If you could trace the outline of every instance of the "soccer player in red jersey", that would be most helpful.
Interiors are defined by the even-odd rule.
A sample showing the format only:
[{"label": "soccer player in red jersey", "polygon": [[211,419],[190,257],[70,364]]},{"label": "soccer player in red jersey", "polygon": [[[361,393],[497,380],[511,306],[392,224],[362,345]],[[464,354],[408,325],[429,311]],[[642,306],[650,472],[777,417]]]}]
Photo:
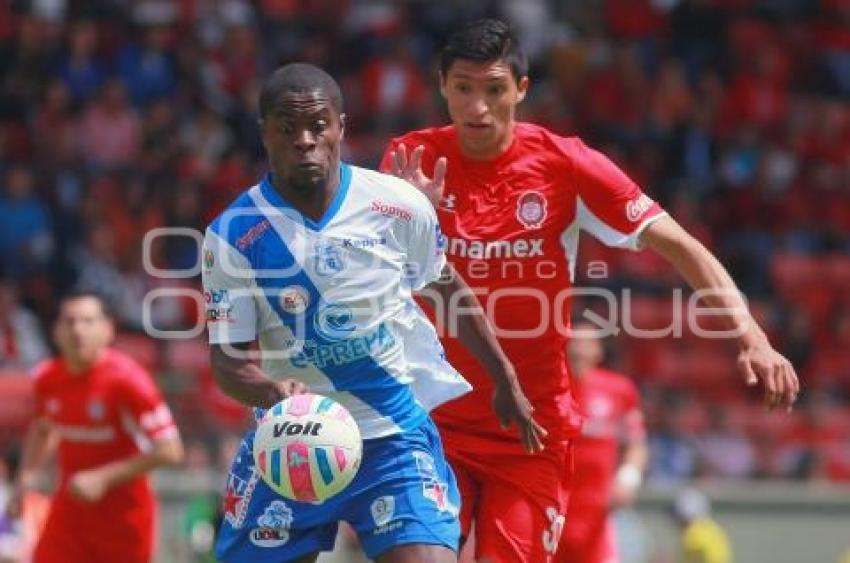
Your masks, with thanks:
[{"label": "soccer player in red jersey", "polygon": [[34,378],[37,416],[26,437],[12,511],[17,510],[18,498],[37,481],[37,472],[53,442],[58,442],[59,483],[43,533],[35,550],[33,563],[146,563],[152,560],[155,528],[155,501],[146,474],[158,466],[179,464],[183,456],[182,443],[168,407],[148,373],[129,357],[109,347],[113,334],[113,326],[102,300],[96,294],[80,292],[61,300],[53,335],[61,356],[44,362],[36,368]]},{"label": "soccer player in red jersey", "polygon": [[[488,406],[493,389],[482,368],[450,333],[442,340],[450,361],[473,385],[475,390],[433,412],[462,492],[461,524],[465,535],[476,521],[476,555],[481,561],[546,563],[552,560],[562,531],[569,490],[563,469],[571,465],[569,440],[579,433],[582,419],[571,396],[565,349],[569,324],[570,297],[579,233],[582,229],[609,245],[629,249],[651,248],[670,262],[694,289],[710,290],[703,299],[736,333],[740,350],[738,366],[751,386],[763,380],[767,405],[791,407],[800,388],[792,365],[773,348],[750,314],[731,277],[713,255],[684,230],[604,155],[586,146],[579,138],[559,136],[539,126],[515,121],[515,111],[528,89],[527,62],[507,24],[494,20],[478,20],[451,36],[440,57],[440,85],[453,124],[408,133],[391,141],[380,167],[413,183],[429,196],[437,209],[449,261],[470,286],[493,321],[502,347],[517,370],[520,385],[535,409],[533,418],[547,430],[543,451],[524,451],[514,431],[501,428]],[[529,424],[524,432],[537,432],[537,426]]]},{"label": "soccer player in red jersey", "polygon": [[645,425],[638,391],[629,377],[599,367],[604,355],[599,328],[587,322],[580,322],[573,325],[568,346],[568,357],[572,376],[573,392],[584,418],[581,436],[574,441],[574,461],[568,516],[556,559],[557,563],[617,563],[619,560],[613,526],[609,518],[610,510],[630,506],[635,499],[648,459]]}]

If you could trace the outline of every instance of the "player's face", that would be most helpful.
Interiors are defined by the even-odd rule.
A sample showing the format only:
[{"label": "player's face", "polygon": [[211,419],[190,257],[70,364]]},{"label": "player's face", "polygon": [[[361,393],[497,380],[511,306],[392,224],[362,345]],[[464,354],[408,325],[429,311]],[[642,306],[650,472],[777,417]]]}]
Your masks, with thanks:
[{"label": "player's face", "polygon": [[487,159],[496,157],[509,147],[512,142],[515,108],[524,97],[528,87],[528,77],[523,77],[517,82],[514,78],[510,65],[502,61],[480,62],[458,59],[452,63],[447,72],[441,76],[441,92],[447,102],[449,114],[457,130],[463,152],[472,158]]},{"label": "player's face", "polygon": [[[572,335],[568,345],[568,358],[574,375],[581,377],[585,371],[595,368],[602,360],[604,355],[602,344],[597,337],[589,335],[581,335],[578,331]],[[585,327],[578,327],[585,331],[593,330]]]},{"label": "player's face", "polygon": [[69,300],[63,303],[54,330],[55,341],[63,357],[76,364],[91,364],[97,359],[105,347],[111,342],[113,335],[113,326],[97,299],[86,296]]},{"label": "player's face", "polygon": [[333,173],[339,166],[340,146],[344,128],[344,115],[338,113],[333,107],[330,100],[324,92],[318,90],[311,93],[285,93],[272,110],[262,120],[262,137],[275,178],[282,188],[304,193],[324,188]]}]

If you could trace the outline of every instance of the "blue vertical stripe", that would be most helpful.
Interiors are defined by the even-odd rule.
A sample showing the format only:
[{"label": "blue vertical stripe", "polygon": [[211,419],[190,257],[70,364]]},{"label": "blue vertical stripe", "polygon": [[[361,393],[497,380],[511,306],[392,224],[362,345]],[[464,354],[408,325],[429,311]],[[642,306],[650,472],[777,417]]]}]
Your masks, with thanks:
[{"label": "blue vertical stripe", "polygon": [[281,450],[277,448],[271,451],[270,468],[271,466],[271,478],[274,484],[279,487],[281,486]]},{"label": "blue vertical stripe", "polygon": [[329,398],[324,398],[319,404],[316,410],[316,413],[320,413],[327,412],[334,406],[335,402]]},{"label": "blue vertical stripe", "polygon": [[314,447],[313,450],[315,454],[319,470],[325,485],[328,485],[332,483],[334,479],[333,473],[325,449],[321,447]]}]

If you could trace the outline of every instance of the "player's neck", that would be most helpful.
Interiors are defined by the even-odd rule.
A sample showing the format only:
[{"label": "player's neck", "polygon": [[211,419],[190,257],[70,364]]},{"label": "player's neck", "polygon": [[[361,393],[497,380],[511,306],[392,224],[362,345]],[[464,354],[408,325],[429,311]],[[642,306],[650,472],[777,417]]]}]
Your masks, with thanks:
[{"label": "player's neck", "polygon": [[339,165],[332,169],[327,181],[321,187],[311,190],[295,190],[285,185],[278,180],[279,176],[272,173],[271,184],[284,200],[302,215],[315,221],[320,221],[330,207],[339,187],[340,181]]},{"label": "player's neck", "polygon": [[461,154],[466,158],[470,160],[481,161],[489,161],[494,160],[506,153],[511,147],[515,138],[515,122],[511,122],[509,126],[506,128],[505,135],[496,142],[486,146],[476,146],[474,143],[466,142],[462,136],[458,135],[458,143]]},{"label": "player's neck", "polygon": [[75,375],[82,375],[90,371],[104,355],[105,349],[100,351],[93,357],[81,357],[65,356],[64,360],[68,368],[69,372]]}]

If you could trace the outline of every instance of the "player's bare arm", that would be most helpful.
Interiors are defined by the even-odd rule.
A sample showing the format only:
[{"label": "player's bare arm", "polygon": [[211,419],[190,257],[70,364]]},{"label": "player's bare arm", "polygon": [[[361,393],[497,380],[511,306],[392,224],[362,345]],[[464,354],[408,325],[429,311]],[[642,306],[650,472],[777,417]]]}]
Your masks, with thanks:
[{"label": "player's bare arm", "polygon": [[724,267],[702,244],[689,234],[672,218],[664,217],[650,224],[642,235],[641,242],[654,250],[672,264],[694,290],[707,289],[713,292],[703,298],[707,304],[722,311],[730,329],[740,329],[738,365],[748,385],[756,385],[760,379],[764,383],[766,404],[770,409],[783,405],[790,409],[800,390],[798,378],[791,363],[771,346],[767,337],[751,315],[734,282]]},{"label": "player's bare arm", "polygon": [[246,358],[244,354],[233,354],[233,350],[245,352],[250,349],[252,343],[240,343],[224,345],[212,344],[210,348],[210,359],[215,380],[223,392],[246,405],[267,408],[292,395],[309,392],[307,386],[297,380],[291,379],[276,381],[269,378],[258,365]]},{"label": "player's bare arm", "polygon": [[[622,459],[614,479],[611,502],[613,507],[626,507],[632,505],[639,489],[649,460],[649,449],[645,435],[641,434],[640,436],[629,436],[623,448]],[[634,416],[631,412],[625,416]],[[642,416],[638,411],[637,416]]]},{"label": "player's bare arm", "polygon": [[102,466],[78,472],[71,476],[68,486],[71,493],[79,499],[88,502],[97,502],[112,488],[159,467],[176,466],[182,463],[184,455],[183,444],[176,431],[173,435],[159,439],[153,442],[151,451],[127,458],[115,461]]},{"label": "player's bare arm", "polygon": [[[433,307],[440,306],[446,309],[441,318],[448,318],[448,314],[453,314],[457,320],[458,337],[467,349],[477,357],[493,381],[494,389],[492,405],[501,425],[506,428],[512,423],[517,424],[523,444],[528,451],[534,453],[543,450],[543,439],[548,433],[532,416],[534,409],[524,393],[518,380],[515,369],[499,345],[492,326],[470,288],[452,266],[447,264],[439,281],[431,284],[427,289],[437,292],[441,299],[429,299]],[[428,291],[421,294],[427,298]]]},{"label": "player's bare arm", "polygon": [[414,148],[409,155],[406,145],[402,143],[389,152],[391,167],[390,172],[394,175],[407,181],[416,187],[428,197],[436,209],[444,192],[447,161],[446,157],[438,157],[430,177],[423,172],[421,164],[425,148],[422,144]]},{"label": "player's bare arm", "polygon": [[55,442],[56,434],[52,424],[46,417],[39,417],[30,424],[24,441],[21,464],[11,497],[7,505],[6,511],[12,517],[19,517],[21,510],[23,497],[26,491],[36,486],[38,479],[38,472],[46,459]]}]

